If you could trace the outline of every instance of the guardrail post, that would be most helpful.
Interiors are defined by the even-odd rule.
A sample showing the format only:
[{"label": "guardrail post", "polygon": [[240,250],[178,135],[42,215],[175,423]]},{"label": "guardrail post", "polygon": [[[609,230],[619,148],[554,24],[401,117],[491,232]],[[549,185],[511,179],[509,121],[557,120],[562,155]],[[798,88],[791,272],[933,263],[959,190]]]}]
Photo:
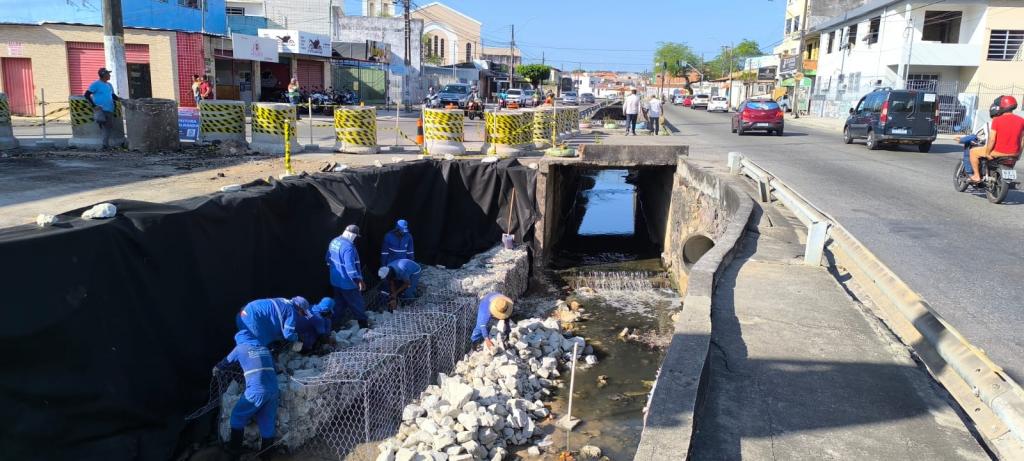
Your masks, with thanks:
[{"label": "guardrail post", "polygon": [[764,203],[769,203],[771,200],[771,187],[769,182],[761,179],[762,178],[757,178],[758,196],[759,202]]},{"label": "guardrail post", "polygon": [[827,238],[829,223],[822,221],[815,221],[808,228],[807,241],[805,251],[804,264],[812,266],[819,266],[823,257],[824,248]]},{"label": "guardrail post", "polygon": [[742,167],[741,162],[743,158],[742,154],[738,152],[728,152],[728,164],[731,174],[741,174]]}]

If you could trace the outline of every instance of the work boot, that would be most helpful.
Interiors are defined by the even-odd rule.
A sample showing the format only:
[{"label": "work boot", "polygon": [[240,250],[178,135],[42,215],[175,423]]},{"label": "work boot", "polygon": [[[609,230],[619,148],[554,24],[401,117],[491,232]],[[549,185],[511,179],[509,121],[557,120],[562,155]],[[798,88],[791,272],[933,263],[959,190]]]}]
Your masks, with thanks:
[{"label": "work boot", "polygon": [[240,459],[242,452],[242,446],[244,435],[244,429],[231,429],[230,436],[227,446],[227,451],[230,457],[234,461],[236,461]]}]

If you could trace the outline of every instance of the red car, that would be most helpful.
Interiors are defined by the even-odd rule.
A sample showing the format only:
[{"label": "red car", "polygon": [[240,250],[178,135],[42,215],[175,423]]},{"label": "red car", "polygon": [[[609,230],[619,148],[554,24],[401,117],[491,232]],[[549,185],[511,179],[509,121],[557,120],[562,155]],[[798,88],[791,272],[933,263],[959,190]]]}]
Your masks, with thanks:
[{"label": "red car", "polygon": [[784,128],[783,112],[778,103],[772,100],[748,100],[742,102],[732,117],[731,128],[732,132],[741,135],[748,131],[765,131],[769,134],[773,133],[778,136],[783,136]]},{"label": "red car", "polygon": [[689,107],[692,105],[693,95],[689,95],[684,97],[683,102],[683,106],[685,107]]}]

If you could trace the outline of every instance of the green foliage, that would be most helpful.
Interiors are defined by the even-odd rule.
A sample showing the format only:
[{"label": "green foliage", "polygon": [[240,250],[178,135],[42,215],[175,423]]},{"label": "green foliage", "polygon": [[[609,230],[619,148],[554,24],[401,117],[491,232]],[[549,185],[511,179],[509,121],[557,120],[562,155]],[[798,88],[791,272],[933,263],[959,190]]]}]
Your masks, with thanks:
[{"label": "green foliage", "polygon": [[744,39],[740,43],[728,50],[724,50],[712,60],[708,62],[709,78],[713,79],[727,77],[731,71],[735,72],[741,70],[744,58],[760,56],[764,54],[755,40]]},{"label": "green foliage", "polygon": [[[655,74],[659,74],[664,71],[673,76],[683,75],[685,68],[680,64],[685,62],[690,66],[697,66],[700,60],[688,45],[682,43],[670,42],[659,42],[653,58]],[[665,63],[663,68],[661,63]]]},{"label": "green foliage", "polygon": [[550,66],[539,64],[529,64],[525,65],[520,65],[516,66],[516,73],[531,82],[536,88],[542,81],[547,79],[550,75]]},{"label": "green foliage", "polygon": [[432,47],[432,43],[430,37],[424,34],[421,38],[421,59],[424,64],[439,66],[442,62],[441,57],[431,53]]}]

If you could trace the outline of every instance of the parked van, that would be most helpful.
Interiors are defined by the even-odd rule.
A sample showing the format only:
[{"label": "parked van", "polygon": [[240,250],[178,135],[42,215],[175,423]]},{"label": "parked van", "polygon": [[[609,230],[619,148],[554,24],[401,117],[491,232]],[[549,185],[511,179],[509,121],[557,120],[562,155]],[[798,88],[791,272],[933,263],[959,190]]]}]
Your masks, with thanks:
[{"label": "parked van", "polygon": [[876,150],[887,144],[916,144],[920,152],[924,153],[929,151],[937,136],[938,107],[937,94],[910,90],[894,90],[890,88],[880,88],[861,98],[856,107],[851,108],[843,130],[844,143],[850,144],[855,139],[866,139],[866,144],[869,149]]}]

